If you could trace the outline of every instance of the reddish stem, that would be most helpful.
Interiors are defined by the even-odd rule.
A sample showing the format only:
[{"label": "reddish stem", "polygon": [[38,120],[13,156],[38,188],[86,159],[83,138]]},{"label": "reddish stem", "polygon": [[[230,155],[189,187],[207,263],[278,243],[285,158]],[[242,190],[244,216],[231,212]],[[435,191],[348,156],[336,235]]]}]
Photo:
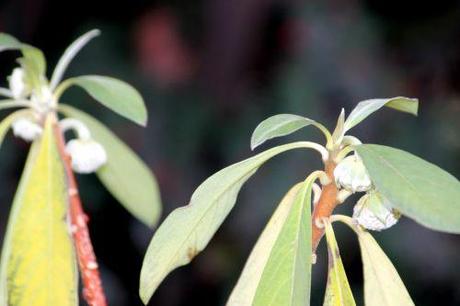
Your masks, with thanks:
[{"label": "reddish stem", "polygon": [[107,301],[103,289],[97,262],[91,241],[87,224],[89,217],[84,213],[79,195],[76,180],[71,167],[71,159],[65,149],[65,141],[62,132],[56,123],[54,129],[57,141],[59,152],[63,161],[68,184],[69,206],[69,211],[71,226],[71,231],[74,238],[76,250],[81,277],[83,284],[83,296],[89,306],[107,306]]},{"label": "reddish stem", "polygon": [[329,218],[334,210],[338,203],[337,198],[338,190],[335,184],[334,179],[333,172],[336,166],[334,162],[328,160],[325,164],[325,171],[331,181],[331,183],[323,187],[320,198],[313,211],[312,218],[312,250],[315,254],[319,243],[324,234],[324,227],[318,227],[316,220],[321,220],[324,218]]}]

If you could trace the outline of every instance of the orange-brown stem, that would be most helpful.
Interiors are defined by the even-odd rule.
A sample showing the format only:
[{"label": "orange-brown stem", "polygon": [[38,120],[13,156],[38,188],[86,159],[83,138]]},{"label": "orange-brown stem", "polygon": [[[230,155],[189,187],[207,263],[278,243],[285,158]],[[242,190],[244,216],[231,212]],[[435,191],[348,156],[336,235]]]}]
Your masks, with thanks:
[{"label": "orange-brown stem", "polygon": [[318,227],[315,220],[322,220],[322,218],[329,218],[338,203],[337,198],[338,190],[335,184],[334,179],[333,172],[335,168],[336,164],[332,161],[327,161],[325,164],[325,171],[332,182],[324,186],[322,190],[320,198],[317,204],[315,205],[312,216],[312,250],[315,254],[319,243],[324,234],[324,230],[322,227]]},{"label": "orange-brown stem", "polygon": [[71,230],[74,240],[81,277],[83,284],[83,296],[89,306],[107,306],[107,301],[103,289],[97,262],[92,245],[87,224],[89,219],[84,212],[82,206],[78,191],[78,187],[71,166],[70,156],[66,153],[64,137],[57,123],[54,128],[58,146],[59,152],[63,161],[68,185],[69,207],[69,213],[71,226]]}]

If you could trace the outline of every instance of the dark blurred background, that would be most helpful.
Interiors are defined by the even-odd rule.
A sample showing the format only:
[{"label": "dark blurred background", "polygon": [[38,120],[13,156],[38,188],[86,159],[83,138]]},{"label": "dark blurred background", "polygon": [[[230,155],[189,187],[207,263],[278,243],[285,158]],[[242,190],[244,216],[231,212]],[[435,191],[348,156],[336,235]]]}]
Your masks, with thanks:
[{"label": "dark blurred background", "polygon": [[[286,0],[116,1],[2,0],[0,4],[0,29],[44,50],[51,69],[68,44],[87,30],[98,27],[104,33],[84,49],[71,66],[67,75],[104,74],[122,78],[137,87],[146,100],[150,118],[148,128],[142,129],[101,107],[78,89],[70,90],[63,99],[81,107],[107,124],[147,162],[158,178],[164,204],[163,218],[174,209],[187,203],[192,192],[205,178],[223,167],[252,155],[249,146],[251,132],[262,119],[277,113],[295,113],[319,120],[332,128],[342,106],[349,112],[356,103],[364,99],[402,95],[420,98],[420,114],[418,118],[388,110],[381,111],[352,131],[364,141],[386,144],[410,151],[460,176],[460,3],[456,1],[405,2],[397,1],[302,1]],[[243,188],[235,208],[205,251],[188,266],[174,271],[155,293],[150,305],[174,306],[185,305],[224,305],[251,249],[273,210],[287,189],[311,171],[322,167],[316,154],[301,150],[282,155],[266,165]],[[154,231],[135,220],[108,194],[94,176],[78,176],[85,207],[91,218],[90,226],[110,306],[141,305],[138,295],[138,279],[144,252]],[[396,266],[417,305],[460,305],[460,237],[431,231],[403,218],[397,226],[375,236]],[[0,153],[0,233],[2,238],[10,205],[24,162],[28,145],[9,136]],[[346,270],[358,303],[362,305],[362,271],[358,246],[354,234],[343,226],[337,224],[336,229]],[[327,255],[322,243],[313,277],[312,305],[321,305],[324,293]],[[272,142],[265,147],[298,139],[324,140],[312,127],[287,138]],[[2,81],[12,71],[16,54],[9,52],[0,54],[0,71]],[[345,205],[339,210],[348,213],[353,205]]]}]

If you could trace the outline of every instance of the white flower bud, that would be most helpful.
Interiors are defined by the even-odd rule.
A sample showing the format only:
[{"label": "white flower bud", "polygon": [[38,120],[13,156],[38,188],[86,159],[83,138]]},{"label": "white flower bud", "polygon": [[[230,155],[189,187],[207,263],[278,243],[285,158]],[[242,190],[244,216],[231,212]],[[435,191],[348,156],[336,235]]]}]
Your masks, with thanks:
[{"label": "white flower bud", "polygon": [[369,230],[380,231],[388,228],[396,224],[400,216],[399,212],[391,207],[391,203],[379,193],[375,191],[371,191],[359,199],[353,210],[353,218],[357,224],[358,224]]},{"label": "white flower bud", "polygon": [[43,130],[41,126],[35,122],[34,123],[31,119],[25,118],[20,118],[12,123],[13,134],[18,137],[22,138],[26,141],[30,142],[38,138],[39,138],[42,133]]},{"label": "white flower bud", "polygon": [[366,169],[362,161],[357,154],[355,154],[344,158],[341,162],[339,162],[334,171],[335,182],[338,187],[342,187],[352,192],[361,192],[371,190],[372,184]]},{"label": "white flower bud", "polygon": [[86,140],[80,139],[74,139],[70,140],[66,146],[66,150],[71,157],[71,162],[73,170],[76,172],[85,174],[94,172],[96,170],[107,162],[107,155],[105,150],[103,146],[95,141],[91,139]]},{"label": "white flower bud", "polygon": [[26,83],[25,80],[25,74],[23,69],[21,68],[15,68],[9,78],[9,85],[12,95],[14,99],[20,99],[26,97],[30,92],[29,88]]}]

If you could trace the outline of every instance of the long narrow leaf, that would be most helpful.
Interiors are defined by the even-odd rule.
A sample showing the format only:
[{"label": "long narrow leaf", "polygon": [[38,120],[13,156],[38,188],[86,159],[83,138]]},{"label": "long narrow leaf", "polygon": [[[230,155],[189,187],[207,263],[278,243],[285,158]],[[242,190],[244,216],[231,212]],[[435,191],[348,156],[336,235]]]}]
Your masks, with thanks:
[{"label": "long narrow leaf", "polygon": [[356,305],[345,271],[341,258],[338,246],[332,226],[329,222],[325,222],[325,230],[327,242],[328,254],[328,275],[327,284],[324,302],[323,306],[352,306]]},{"label": "long narrow leaf", "polygon": [[365,306],[391,306],[395,305],[404,306],[411,306],[415,305],[396,270],[391,262],[369,232],[361,230],[358,235],[363,263],[364,277]]},{"label": "long narrow leaf", "polygon": [[100,34],[99,30],[95,29],[95,30],[90,31],[81,36],[76,40],[67,48],[62,56],[59,60],[53,72],[50,83],[50,88],[54,89],[62,79],[63,75],[64,75],[65,71],[70,63],[79,51],[92,39]]},{"label": "long narrow leaf", "polygon": [[303,183],[298,183],[290,189],[288,193],[284,197],[260,236],[247,261],[237,283],[232,292],[226,306],[252,306],[254,297],[263,272],[269,259],[271,251],[277,240],[294,202],[295,198]]},{"label": "long narrow leaf", "polygon": [[378,99],[372,99],[363,101],[359,103],[353,110],[347,118],[344,124],[344,133],[345,133],[365,119],[371,114],[385,106],[404,112],[411,113],[409,114],[417,115],[418,109],[418,100],[404,97],[394,97],[396,98]]},{"label": "long narrow leaf", "polygon": [[90,129],[92,137],[104,146],[108,157],[107,163],[97,171],[98,177],[105,186],[122,205],[138,219],[151,227],[157,223],[161,212],[161,202],[159,189],[156,180],[148,166],[121,140],[99,121],[93,117],[68,105],[61,104],[58,109],[68,117],[72,117],[81,121]]},{"label": "long narrow leaf", "polygon": [[311,267],[312,248],[311,245],[311,191],[314,178],[306,179],[296,196],[291,208],[279,235],[273,247],[270,251],[270,256],[265,267],[255,294],[253,306],[275,306],[279,305],[302,306],[308,306],[310,301]]},{"label": "long narrow leaf", "polygon": [[0,277],[1,288],[1,297],[3,305],[24,306],[34,305],[38,306],[61,305],[77,306],[78,302],[77,292],[78,288],[75,256],[69,226],[67,222],[67,211],[68,201],[63,164],[58,152],[52,125],[52,117],[47,119],[43,136],[39,142],[33,144],[13,205],[3,249]]},{"label": "long narrow leaf", "polygon": [[203,250],[233,207],[240,189],[245,182],[252,176],[261,165],[271,158],[285,151],[298,148],[309,148],[313,144],[308,142],[297,142],[276,147],[261,153],[253,157],[223,169],[210,177],[198,187],[192,196],[189,205],[175,210],[167,217],[155,234],[146,253],[141,273],[140,286],[140,295],[144,303],[148,302],[153,293],[165,277],[173,270],[190,262],[197,254]]}]

